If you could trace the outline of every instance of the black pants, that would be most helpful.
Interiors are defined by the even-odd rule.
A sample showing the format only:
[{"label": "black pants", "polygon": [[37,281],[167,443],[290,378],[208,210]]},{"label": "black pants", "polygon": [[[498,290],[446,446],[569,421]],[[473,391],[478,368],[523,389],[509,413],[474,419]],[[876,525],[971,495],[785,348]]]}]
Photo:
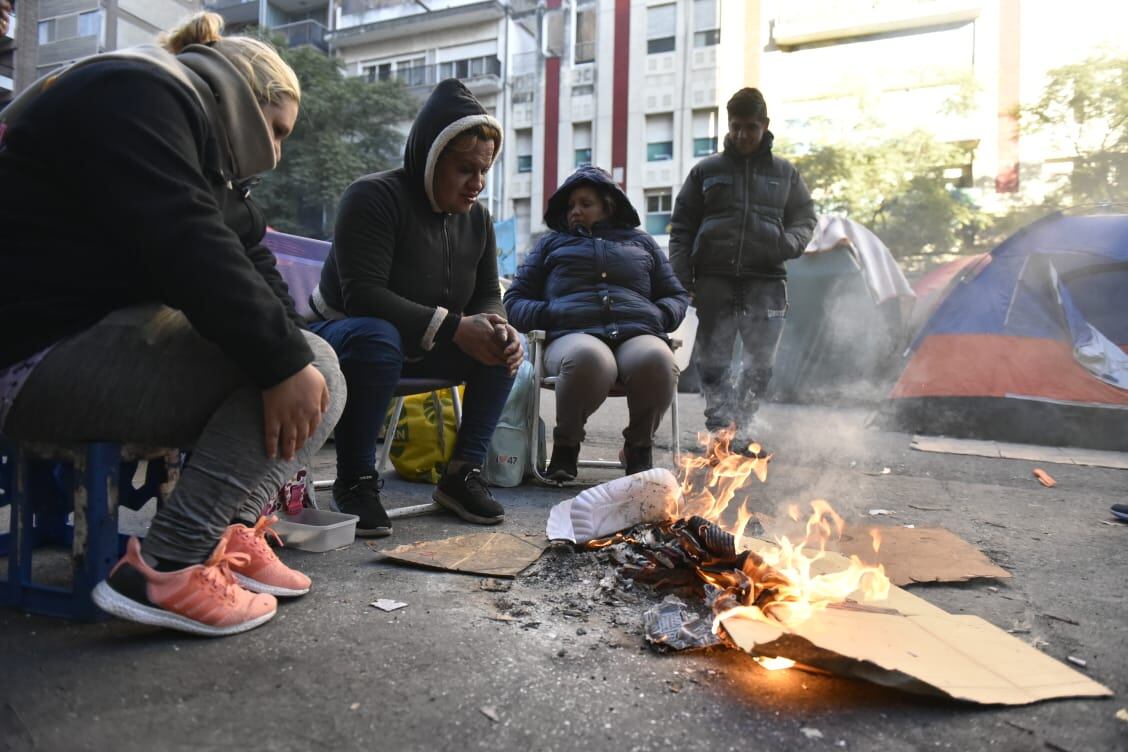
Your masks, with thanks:
[{"label": "black pants", "polygon": [[[694,299],[699,321],[695,349],[702,391],[706,401],[706,427],[710,432],[733,424],[740,436],[759,407],[759,401],[770,381],[776,352],[783,330],[788,305],[785,280],[735,277],[705,276],[695,280]],[[740,373],[732,374],[733,349],[738,334],[744,347]]]}]

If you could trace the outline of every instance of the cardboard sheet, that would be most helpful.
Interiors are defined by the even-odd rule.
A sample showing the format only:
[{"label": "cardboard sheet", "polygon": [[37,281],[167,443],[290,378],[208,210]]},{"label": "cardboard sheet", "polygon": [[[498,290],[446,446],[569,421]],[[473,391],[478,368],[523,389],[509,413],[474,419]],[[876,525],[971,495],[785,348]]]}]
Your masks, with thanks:
[{"label": "cardboard sheet", "polygon": [[[1010,579],[1010,573],[992,562],[978,549],[945,528],[908,528],[883,524],[847,525],[841,539],[827,541],[827,549],[847,555],[857,555],[865,564],[883,564],[887,575],[894,584],[902,586],[917,583],[940,582],[959,582],[982,578]],[[804,526],[789,519],[780,519],[757,515],[768,537],[787,535],[794,542],[804,535]],[[879,551],[874,553],[870,529],[879,530],[881,542]]]},{"label": "cardboard sheet", "polygon": [[1010,459],[1018,459],[1039,462],[1128,469],[1128,453],[1069,447],[1053,447],[1025,444],[919,435],[914,435],[911,444],[911,448],[922,451]]},{"label": "cardboard sheet", "polygon": [[387,558],[400,562],[438,569],[499,577],[514,577],[538,559],[542,554],[546,544],[541,539],[507,533],[493,532],[464,535],[436,541],[426,541],[404,545],[382,552]]},{"label": "cardboard sheet", "polygon": [[[792,629],[734,615],[723,622],[725,629],[741,649],[756,655],[785,657],[813,667],[909,691],[986,704],[1021,705],[1054,698],[1111,696],[1109,689],[977,617],[952,615],[894,586],[888,599],[870,602],[862,600],[823,610]],[[824,572],[846,567],[846,559],[830,553],[815,567]],[[745,538],[747,547],[762,551],[774,545]]]}]

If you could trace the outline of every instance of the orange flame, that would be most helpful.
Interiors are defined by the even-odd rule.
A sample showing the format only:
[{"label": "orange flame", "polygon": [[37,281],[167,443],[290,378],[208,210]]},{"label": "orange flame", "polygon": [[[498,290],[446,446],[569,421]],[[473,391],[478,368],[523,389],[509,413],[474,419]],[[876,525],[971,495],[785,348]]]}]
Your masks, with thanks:
[{"label": "orange flame", "polygon": [[869,530],[872,540],[872,547],[875,554],[879,552],[881,544],[881,533],[876,527]]},{"label": "orange flame", "polygon": [[791,668],[796,662],[790,659],[781,657],[773,657],[755,656],[754,661],[767,671],[774,671]]}]

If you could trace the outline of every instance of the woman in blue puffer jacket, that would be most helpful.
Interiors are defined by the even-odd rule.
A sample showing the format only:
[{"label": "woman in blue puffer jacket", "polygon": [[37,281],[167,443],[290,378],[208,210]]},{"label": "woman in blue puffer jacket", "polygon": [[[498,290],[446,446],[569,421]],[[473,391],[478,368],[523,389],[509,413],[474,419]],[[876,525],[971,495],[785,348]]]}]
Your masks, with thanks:
[{"label": "woman in blue puffer jacket", "polygon": [[557,422],[547,477],[558,481],[575,479],[586,420],[602,403],[616,381],[625,386],[629,413],[621,458],[628,475],[651,468],[653,436],[673,398],[677,373],[667,333],[679,327],[690,299],[654,239],[638,228],[640,218],[625,194],[606,171],[588,165],[571,175],[549,200],[544,219],[550,230],[529,254],[503,299],[511,324],[521,331],[546,330],[545,368],[548,375],[556,376]]}]

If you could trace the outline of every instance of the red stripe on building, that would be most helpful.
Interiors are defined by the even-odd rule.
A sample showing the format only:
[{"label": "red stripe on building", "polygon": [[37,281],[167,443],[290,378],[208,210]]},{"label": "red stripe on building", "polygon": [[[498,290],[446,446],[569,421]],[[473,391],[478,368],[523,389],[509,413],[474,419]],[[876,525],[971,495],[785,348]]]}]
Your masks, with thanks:
[{"label": "red stripe on building", "polygon": [[628,145],[628,125],[630,41],[630,16],[631,0],[616,0],[615,11],[613,81],[612,138],[612,174],[621,177],[620,182],[621,187],[626,188]]},{"label": "red stripe on building", "polygon": [[[550,57],[545,60],[545,109],[544,142],[543,193],[544,210],[547,210],[548,201],[557,188],[560,117],[560,99],[561,61],[559,57]],[[546,6],[548,10],[559,10],[563,0],[547,0]]]}]

